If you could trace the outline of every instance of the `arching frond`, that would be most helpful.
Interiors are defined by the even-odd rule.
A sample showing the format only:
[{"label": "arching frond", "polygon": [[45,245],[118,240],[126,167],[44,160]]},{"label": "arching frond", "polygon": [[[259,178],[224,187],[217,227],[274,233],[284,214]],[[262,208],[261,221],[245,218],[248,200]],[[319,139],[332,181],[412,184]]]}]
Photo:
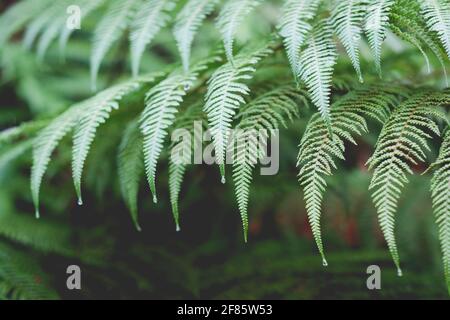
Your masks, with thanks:
[{"label": "arching frond", "polygon": [[389,24],[389,17],[391,8],[395,2],[395,0],[375,0],[370,2],[369,6],[367,7],[367,11],[365,23],[365,30],[368,40],[370,46],[373,52],[376,69],[381,77],[381,54],[382,44],[385,38],[386,34]]},{"label": "arching frond", "polygon": [[337,4],[333,12],[332,20],[333,28],[344,47],[354,67],[361,82],[363,81],[360,65],[359,56],[359,44],[361,39],[362,25],[365,15],[366,4],[365,0],[342,0],[337,2]]},{"label": "arching frond", "polygon": [[280,24],[278,26],[279,32],[283,39],[289,61],[293,70],[294,76],[297,77],[299,70],[300,50],[305,41],[308,34],[312,29],[311,21],[315,16],[321,0],[287,0],[283,7],[283,13]]},{"label": "arching frond", "polygon": [[118,174],[122,195],[130,211],[132,219],[137,230],[142,231],[138,221],[138,196],[140,179],[144,171],[142,137],[137,122],[132,122],[126,129],[119,148],[118,161]]},{"label": "arching frond", "polygon": [[300,100],[306,102],[305,93],[292,86],[282,86],[266,93],[248,103],[242,111],[236,117],[241,120],[236,129],[236,140],[237,146],[231,146],[236,150],[233,165],[233,178],[235,186],[235,192],[242,221],[245,242],[247,242],[248,228],[248,206],[250,187],[252,180],[252,172],[259,158],[266,156],[264,148],[266,147],[264,139],[268,137],[271,130],[275,130],[282,126],[286,127],[287,123],[298,117],[298,109]]},{"label": "arching frond", "polygon": [[335,46],[332,40],[332,33],[328,24],[324,24],[316,28],[307,41],[307,48],[300,54],[299,72],[298,76],[305,84],[311,96],[311,99],[319,111],[323,119],[328,123],[330,120],[329,111],[332,79],[333,69],[337,59],[337,55]]},{"label": "arching frond", "polygon": [[255,65],[263,58],[273,51],[266,46],[249,55],[245,54],[239,55],[235,58],[234,63],[229,62],[217,69],[208,81],[208,87],[205,100],[204,110],[208,117],[209,127],[213,138],[216,158],[221,170],[222,182],[225,182],[225,162],[226,150],[232,121],[237,109],[245,103],[244,96],[249,94],[250,89],[244,82],[252,78],[255,71]]},{"label": "arching frond", "polygon": [[224,43],[225,51],[227,58],[230,62],[233,62],[233,46],[235,35],[239,27],[244,20],[246,16],[252,12],[263,0],[229,0],[224,6],[219,15],[217,19],[217,28],[220,32]]},{"label": "arching frond", "polygon": [[84,103],[86,106],[83,111],[83,113],[79,116],[77,125],[74,132],[74,136],[72,164],[72,171],[75,189],[78,197],[78,203],[82,205],[81,186],[81,180],[84,164],[95,136],[98,127],[108,119],[112,111],[119,108],[119,102],[125,96],[139,89],[145,83],[151,83],[162,74],[156,73],[130,80],[112,87],[101,92]]},{"label": "arching frond", "polygon": [[439,232],[439,238],[441,245],[444,266],[444,270],[448,289],[450,294],[450,131],[448,127],[442,143],[439,155],[436,161],[430,166],[435,169],[431,183],[431,191],[433,203],[433,207]]},{"label": "arching frond", "polygon": [[[174,219],[176,226],[176,230],[180,231],[179,212],[179,208],[178,203],[181,190],[181,185],[183,181],[187,166],[192,162],[192,149],[194,149],[196,145],[201,147],[202,141],[202,132],[206,127],[206,119],[202,109],[202,103],[194,103],[187,108],[176,120],[174,124],[174,130],[179,129],[185,130],[195,139],[189,139],[189,144],[181,137],[176,137],[172,136],[172,142],[170,148],[171,152],[169,162],[169,184],[170,200]],[[181,138],[180,140],[176,140],[176,138]]]},{"label": "arching frond", "polygon": [[205,18],[213,11],[218,0],[189,0],[177,16],[173,32],[176,40],[185,72],[188,72],[189,68],[192,43],[197,32]]},{"label": "arching frond", "polygon": [[137,0],[113,0],[108,9],[105,15],[98,24],[94,32],[90,65],[91,63],[91,75],[92,89],[95,90],[96,86],[98,72],[102,61],[114,43],[124,34],[125,30],[129,25],[132,16],[135,11],[135,7],[138,2]]},{"label": "arching frond", "polygon": [[308,217],[316,243],[323,260],[323,264],[328,265],[325,258],[321,234],[320,221],[323,196],[327,185],[325,177],[332,175],[332,171],[337,168],[336,160],[344,160],[345,142],[356,144],[354,136],[359,136],[368,131],[365,116],[383,123],[390,113],[390,107],[395,101],[395,95],[386,88],[374,88],[354,91],[339,100],[331,108],[331,119],[333,127],[332,137],[326,123],[318,114],[312,117],[300,142],[297,165],[300,169],[298,176],[300,184],[303,189]]},{"label": "arching frond", "polygon": [[131,23],[131,32],[130,36],[131,48],[131,53],[132,71],[134,76],[138,76],[141,58],[147,46],[159,32],[161,28],[165,27],[170,18],[169,12],[173,10],[175,6],[175,2],[171,0],[146,0],[138,7],[136,16]]},{"label": "arching frond", "polygon": [[[81,15],[80,19],[82,21],[93,12],[104,4],[106,0],[85,0],[78,4],[81,10]],[[62,28],[59,37],[59,49],[61,56],[64,56],[68,40],[72,34],[75,30],[66,26]]]},{"label": "arching frond", "polygon": [[39,195],[41,183],[50,161],[51,155],[63,137],[77,124],[78,118],[82,113],[85,106],[82,102],[72,107],[52,121],[50,125],[43,129],[34,140],[33,147],[33,164],[31,172],[31,186],[32,196],[36,211],[36,217],[39,217]]},{"label": "arching frond", "polygon": [[378,140],[374,154],[368,161],[369,166],[374,172],[369,189],[374,191],[372,197],[377,209],[380,225],[399,274],[401,274],[398,252],[394,233],[395,219],[395,214],[402,188],[408,182],[407,175],[414,173],[410,166],[426,160],[425,150],[429,150],[427,139],[431,138],[429,131],[439,136],[439,129],[434,119],[439,118],[446,120],[444,115],[438,111],[437,107],[450,101],[447,93],[420,93],[407,100],[397,107],[383,128]]},{"label": "arching frond", "polygon": [[450,3],[445,0],[424,0],[419,2],[423,3],[422,4],[422,10],[426,23],[431,30],[437,33],[441,42],[444,47],[449,58],[450,58]]},{"label": "arching frond", "polygon": [[199,74],[205,67],[208,62],[201,63],[194,67],[190,73],[186,74],[177,70],[147,93],[145,100],[145,108],[140,119],[140,125],[144,138],[143,142],[145,167],[148,181],[153,197],[153,201],[157,203],[157,198],[155,182],[156,176],[156,166],[163,147],[164,140],[168,133],[168,129],[174,122],[176,113],[178,112],[178,108],[183,101],[183,98],[193,86]]},{"label": "arching frond", "polygon": [[439,41],[427,27],[425,22],[417,12],[420,11],[420,5],[417,1],[401,0],[396,0],[395,4],[392,8],[390,29],[401,38],[417,47],[424,57],[427,63],[428,71],[431,72],[431,67],[425,48],[427,47],[432,50],[432,51],[438,59],[442,67],[448,87],[448,82],[445,61],[445,53],[442,52]]}]

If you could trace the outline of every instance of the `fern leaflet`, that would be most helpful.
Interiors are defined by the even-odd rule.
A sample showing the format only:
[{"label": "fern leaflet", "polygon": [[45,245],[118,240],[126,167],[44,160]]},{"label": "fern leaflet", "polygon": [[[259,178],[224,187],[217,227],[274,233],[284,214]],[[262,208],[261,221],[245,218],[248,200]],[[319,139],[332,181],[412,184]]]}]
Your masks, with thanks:
[{"label": "fern leaflet", "polygon": [[438,0],[423,0],[422,3],[422,10],[424,17],[429,29],[437,33],[444,47],[449,58],[450,58],[450,4],[448,1]]}]

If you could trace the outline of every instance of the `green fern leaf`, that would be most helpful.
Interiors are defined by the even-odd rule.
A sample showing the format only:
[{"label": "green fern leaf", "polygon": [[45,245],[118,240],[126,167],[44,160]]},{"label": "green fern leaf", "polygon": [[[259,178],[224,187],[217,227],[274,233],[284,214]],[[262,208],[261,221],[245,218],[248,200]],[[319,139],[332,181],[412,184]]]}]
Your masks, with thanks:
[{"label": "green fern leaf", "polygon": [[449,58],[450,58],[450,4],[448,1],[438,0],[423,0],[422,3],[422,12],[424,16],[426,23],[431,30],[437,33],[441,42],[444,47]]},{"label": "green fern leaf", "polygon": [[94,32],[91,56],[91,81],[92,88],[95,92],[96,88],[97,76],[103,59],[110,49],[113,44],[124,34],[125,30],[129,25],[132,15],[136,6],[137,0],[114,0],[111,4],[106,14],[99,23]]},{"label": "green fern leaf", "polygon": [[332,33],[328,24],[327,23],[316,28],[307,41],[307,48],[300,54],[299,72],[298,76],[305,84],[311,96],[311,99],[319,111],[323,119],[329,124],[330,118],[330,99],[333,69],[337,59],[337,53],[332,38]]},{"label": "green fern leaf", "polygon": [[138,197],[140,178],[144,171],[142,145],[142,137],[137,122],[132,122],[127,128],[125,132],[121,143],[119,147],[118,162],[118,172],[122,195],[130,211],[132,219],[137,230],[142,231],[138,221]]},{"label": "green fern leaf", "polygon": [[431,168],[436,168],[431,183],[431,191],[435,216],[439,231],[439,236],[443,257],[444,268],[447,285],[450,294],[450,130],[447,129],[440,151],[438,159],[432,164]]},{"label": "green fern leaf", "polygon": [[81,193],[81,180],[84,164],[95,136],[98,127],[108,119],[112,111],[119,108],[119,102],[125,96],[139,89],[144,84],[149,84],[162,74],[156,73],[150,75],[137,78],[128,81],[105,90],[101,92],[92,98],[85,102],[86,107],[83,112],[79,117],[78,123],[75,129],[74,136],[72,167],[73,178],[79,205],[83,204]]},{"label": "green fern leaf", "polygon": [[146,47],[163,27],[165,27],[170,18],[169,12],[175,8],[175,2],[170,0],[149,0],[142,2],[141,7],[138,7],[136,16],[131,24],[130,43],[131,41],[131,53],[132,71],[134,76],[137,76],[139,72],[139,68],[141,59]]},{"label": "green fern leaf", "polygon": [[235,35],[239,27],[244,20],[246,16],[252,12],[255,8],[261,4],[262,0],[229,0],[225,5],[221,11],[217,19],[217,27],[221,34],[224,43],[225,51],[228,61],[233,62],[233,46]]},{"label": "green fern leaf", "polygon": [[339,0],[334,10],[332,20],[333,28],[344,47],[358,75],[360,82],[363,82],[360,66],[359,55],[359,43],[361,39],[362,25],[364,19],[364,15],[366,11],[366,4],[364,0]]},{"label": "green fern leaf", "polygon": [[236,129],[242,133],[236,137],[238,145],[233,164],[233,178],[235,186],[235,192],[242,221],[245,242],[247,242],[248,230],[248,203],[253,170],[256,165],[259,158],[265,156],[264,150],[260,148],[263,141],[258,141],[258,137],[261,135],[268,137],[268,132],[272,130],[278,129],[280,125],[286,127],[288,121],[291,121],[298,116],[298,109],[299,101],[305,101],[305,93],[292,86],[282,86],[264,94],[247,104],[237,116],[240,122]]},{"label": "green fern leaf", "polygon": [[278,27],[280,35],[283,37],[287,55],[295,77],[297,77],[299,70],[300,50],[306,39],[308,34],[312,29],[311,21],[316,15],[321,0],[287,0],[283,7],[283,14],[281,18],[281,21]]},{"label": "green fern leaf", "polygon": [[236,57],[233,63],[229,62],[217,69],[208,81],[208,87],[205,100],[204,110],[208,117],[208,121],[214,144],[217,163],[219,164],[223,183],[225,183],[225,162],[226,150],[232,121],[237,109],[245,103],[244,96],[249,94],[250,89],[244,82],[251,79],[256,70],[255,65],[266,56],[272,53],[272,49],[266,46],[250,55],[243,54]]},{"label": "green fern leaf", "polygon": [[384,127],[379,137],[374,154],[368,161],[369,166],[374,172],[369,189],[374,191],[372,197],[377,210],[381,228],[399,274],[401,274],[398,252],[394,232],[394,218],[402,188],[408,182],[407,175],[414,173],[409,165],[425,161],[426,157],[425,151],[429,149],[427,141],[431,136],[428,131],[439,135],[439,129],[433,118],[440,118],[445,120],[445,116],[435,108],[449,101],[447,94],[439,93],[419,93],[398,106]]},{"label": "green fern leaf", "polygon": [[173,31],[181,57],[185,72],[189,72],[189,68],[192,43],[196,34],[202,23],[209,14],[211,14],[218,0],[189,0],[177,16],[175,25]]},{"label": "green fern leaf", "polygon": [[85,105],[81,103],[72,107],[52,121],[50,125],[43,129],[34,140],[33,157],[33,164],[31,172],[31,186],[32,196],[36,211],[36,217],[39,218],[39,195],[41,183],[50,161],[51,155],[61,140],[77,123],[79,117]]},{"label": "green fern leaf", "polygon": [[323,266],[328,265],[325,258],[321,234],[320,223],[322,200],[327,185],[325,177],[332,175],[332,171],[337,168],[336,160],[344,160],[344,142],[347,141],[356,144],[353,136],[359,136],[368,131],[365,116],[383,123],[389,114],[389,108],[395,101],[395,96],[388,88],[379,88],[361,89],[350,93],[336,102],[331,110],[331,119],[333,126],[333,131],[331,136],[326,123],[318,114],[312,117],[301,140],[299,150],[297,165],[300,169],[298,176],[300,184],[304,191],[304,197],[306,204],[306,208],[313,235],[323,260]]},{"label": "green fern leaf", "polygon": [[371,2],[367,9],[367,13],[366,17],[365,28],[369,44],[372,50],[373,51],[376,69],[381,77],[381,54],[382,44],[385,38],[386,34],[389,24],[389,16],[391,8],[395,2],[394,0],[376,0]]}]

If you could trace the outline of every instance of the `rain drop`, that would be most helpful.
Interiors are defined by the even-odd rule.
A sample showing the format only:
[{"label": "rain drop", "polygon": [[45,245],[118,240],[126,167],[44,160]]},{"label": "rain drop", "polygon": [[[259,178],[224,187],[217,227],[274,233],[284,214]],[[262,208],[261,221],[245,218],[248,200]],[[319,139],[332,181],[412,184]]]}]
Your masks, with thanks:
[{"label": "rain drop", "polygon": [[324,257],[322,260],[322,265],[325,267],[329,266],[328,265],[328,263]]},{"label": "rain drop", "polygon": [[222,176],[221,181],[222,184],[225,184],[226,183],[226,179],[225,176]]},{"label": "rain drop", "polygon": [[157,204],[156,203],[158,202],[157,197],[155,194],[153,197],[153,203]]},{"label": "rain drop", "polygon": [[80,206],[84,205],[83,204],[83,200],[80,198],[79,197],[77,204]]},{"label": "rain drop", "polygon": [[190,90],[190,85],[189,84],[185,84],[184,87],[184,91],[186,91]]},{"label": "rain drop", "polygon": [[397,275],[400,277],[404,276],[403,275],[402,271],[399,267],[397,270]]},{"label": "rain drop", "polygon": [[181,230],[180,226],[178,224],[176,227],[176,232],[180,232]]},{"label": "rain drop", "polygon": [[40,217],[40,213],[38,209],[36,209],[35,214],[36,219],[39,219]]}]

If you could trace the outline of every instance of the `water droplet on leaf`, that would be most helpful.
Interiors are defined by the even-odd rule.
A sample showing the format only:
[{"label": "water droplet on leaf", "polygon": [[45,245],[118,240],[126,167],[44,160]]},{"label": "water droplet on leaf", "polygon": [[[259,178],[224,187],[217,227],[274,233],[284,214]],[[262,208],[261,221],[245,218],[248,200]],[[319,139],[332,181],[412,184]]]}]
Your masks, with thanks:
[{"label": "water droplet on leaf", "polygon": [[153,203],[157,204],[156,203],[158,202],[157,197],[155,194],[153,197]]},{"label": "water droplet on leaf", "polygon": [[323,266],[326,267],[328,266],[328,263],[325,258],[323,258],[322,263]]},{"label": "water droplet on leaf", "polygon": [[80,206],[84,205],[83,204],[83,202],[81,198],[79,198],[77,204]]},{"label": "water droplet on leaf", "polygon": [[222,184],[225,184],[226,183],[226,179],[225,176],[222,176],[221,181]]}]

